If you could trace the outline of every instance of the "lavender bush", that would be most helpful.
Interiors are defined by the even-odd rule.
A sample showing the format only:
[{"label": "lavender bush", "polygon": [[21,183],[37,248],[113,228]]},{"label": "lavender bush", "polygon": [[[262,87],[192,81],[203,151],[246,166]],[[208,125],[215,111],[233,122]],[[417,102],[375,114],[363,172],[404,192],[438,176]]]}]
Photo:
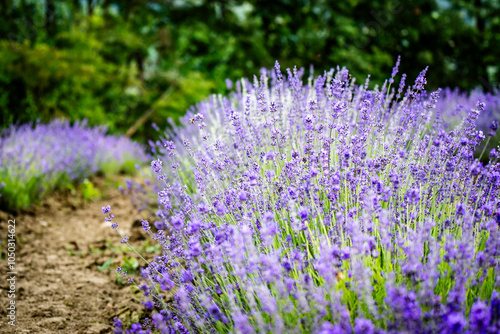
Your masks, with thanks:
[{"label": "lavender bush", "polygon": [[456,126],[461,120],[465,118],[470,109],[474,107],[479,100],[485,103],[485,107],[476,121],[476,128],[484,133],[482,134],[488,138],[476,148],[475,156],[481,157],[484,161],[488,160],[488,154],[492,148],[494,148],[500,144],[500,132],[496,131],[500,118],[500,91],[497,87],[491,92],[483,93],[479,87],[468,94],[454,89],[447,88],[443,92],[442,96],[437,102],[436,108],[443,116],[446,121],[450,124],[449,127]]},{"label": "lavender bush", "polygon": [[[158,190],[155,227],[143,219],[144,230],[163,247],[163,253],[145,267],[137,284],[146,298],[144,305],[151,316],[127,330],[120,319],[115,319],[115,333],[379,333],[498,333],[500,329],[499,263],[500,249],[500,171],[497,148],[489,153],[490,161],[486,166],[474,157],[474,150],[485,137],[476,128],[476,121],[488,106],[478,100],[457,124],[450,124],[439,100],[442,91],[425,92],[426,70],[422,71],[413,85],[406,85],[406,75],[395,87],[396,65],[390,79],[381,87],[369,88],[369,76],[364,84],[356,85],[345,68],[336,68],[303,82],[304,70],[288,69],[285,78],[277,62],[274,71],[264,71],[252,83],[241,79],[230,97],[215,96],[190,111],[185,119],[186,128],[177,127],[156,151],[159,157],[151,162],[152,169],[161,185]],[[111,207],[102,207],[108,221],[112,221]],[[131,182],[128,191],[138,192]]]},{"label": "lavender bush", "polygon": [[28,124],[20,126],[12,126],[0,134],[0,178],[5,186],[0,190],[2,203],[11,209],[25,208],[49,190],[59,187],[65,183],[81,180],[99,171],[107,173],[116,172],[123,168],[141,161],[146,161],[146,156],[142,147],[126,138],[106,135],[106,129],[102,127],[89,128],[85,122],[71,124],[67,121],[55,120],[48,124]]}]

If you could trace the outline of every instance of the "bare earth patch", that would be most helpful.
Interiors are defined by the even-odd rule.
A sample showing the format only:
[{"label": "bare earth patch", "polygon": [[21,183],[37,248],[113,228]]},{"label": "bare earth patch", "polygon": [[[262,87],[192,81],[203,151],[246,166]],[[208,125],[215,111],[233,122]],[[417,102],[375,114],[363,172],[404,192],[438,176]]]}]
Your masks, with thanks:
[{"label": "bare earth patch", "polygon": [[[103,199],[92,202],[85,202],[78,193],[72,195],[69,191],[53,195],[40,205],[19,214],[8,213],[0,211],[0,241],[7,238],[7,219],[16,219],[16,264],[17,270],[16,293],[16,327],[9,326],[7,317],[8,293],[6,247],[2,245],[0,292],[0,333],[111,333],[114,316],[124,319],[137,319],[140,315],[140,295],[135,292],[131,285],[121,285],[116,282],[114,270],[98,270],[97,266],[102,265],[112,257],[119,264],[123,254],[111,250],[111,245],[120,245],[120,239],[101,213],[101,205],[110,204],[123,232],[130,236],[130,228],[139,215],[132,209],[128,197],[116,190],[116,185],[112,186],[97,178],[98,188],[103,189]],[[134,229],[135,239],[140,239],[140,231]]]}]

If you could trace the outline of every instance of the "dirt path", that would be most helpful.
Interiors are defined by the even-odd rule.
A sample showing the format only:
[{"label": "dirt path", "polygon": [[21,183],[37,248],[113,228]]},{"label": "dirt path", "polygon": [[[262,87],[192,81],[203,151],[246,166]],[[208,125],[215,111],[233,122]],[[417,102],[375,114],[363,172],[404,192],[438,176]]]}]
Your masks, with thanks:
[{"label": "dirt path", "polygon": [[103,186],[105,181],[101,180],[100,188],[105,188],[103,198],[92,202],[85,202],[79,194],[73,195],[69,192],[57,194],[30,211],[16,215],[0,212],[0,240],[7,239],[7,219],[15,219],[16,223],[16,327],[9,325],[7,315],[9,284],[6,278],[8,269],[5,242],[2,246],[0,293],[0,333],[112,333],[113,317],[118,316],[138,317],[138,296],[133,294],[130,286],[117,284],[114,270],[98,270],[97,266],[112,258],[119,262],[122,255],[110,249],[110,245],[120,245],[120,239],[110,227],[110,223],[105,223],[101,211],[101,206],[106,203],[111,205],[114,213],[119,219],[120,227],[129,230],[139,214],[132,209],[128,197],[116,190],[116,184]]}]

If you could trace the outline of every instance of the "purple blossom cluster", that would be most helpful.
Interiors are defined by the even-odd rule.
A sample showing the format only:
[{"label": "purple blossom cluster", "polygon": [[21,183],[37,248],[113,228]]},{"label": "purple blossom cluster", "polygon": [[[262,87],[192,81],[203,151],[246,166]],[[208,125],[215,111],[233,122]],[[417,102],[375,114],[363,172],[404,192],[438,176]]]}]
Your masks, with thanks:
[{"label": "purple blossom cluster", "polygon": [[475,107],[478,100],[484,102],[484,107],[476,122],[476,126],[478,130],[482,131],[482,135],[486,137],[485,141],[476,151],[476,155],[481,154],[484,149],[483,158],[488,158],[487,154],[500,143],[500,132],[497,131],[500,120],[500,92],[499,88],[495,88],[492,92],[483,93],[479,87],[468,94],[454,89],[447,88],[443,92],[442,96],[437,102],[437,109],[446,120],[451,127],[455,126],[466,116],[470,109]]},{"label": "purple blossom cluster", "polygon": [[155,223],[142,220],[144,231],[162,246],[162,253],[142,270],[138,286],[143,291],[151,317],[126,329],[121,320],[115,319],[115,333],[494,333],[500,332],[500,165],[496,155],[486,165],[474,157],[474,150],[486,137],[477,129],[477,121],[489,106],[480,100],[468,107],[462,120],[450,125],[440,98],[444,91],[426,92],[426,70],[422,71],[412,86],[404,74],[398,85],[393,87],[398,70],[397,64],[389,81],[370,89],[369,77],[358,86],[346,68],[331,69],[315,78],[312,73],[304,80],[304,69],[288,69],[283,74],[277,62],[273,71],[264,70],[252,82],[242,79],[234,84],[235,89],[228,97],[214,96],[191,110],[184,119],[185,127],[177,127],[153,148],[158,157],[150,163],[155,179],[151,183],[156,195]]},{"label": "purple blossom cluster", "polygon": [[0,133],[0,180],[5,186],[0,190],[3,194],[2,199],[7,208],[14,209],[26,207],[48,190],[53,189],[65,182],[80,180],[97,172],[118,169],[126,163],[146,162],[147,158],[143,148],[128,138],[106,135],[106,127],[88,127],[85,121],[76,123],[72,125],[67,121],[55,120],[48,124],[27,124],[19,126],[12,126]]}]

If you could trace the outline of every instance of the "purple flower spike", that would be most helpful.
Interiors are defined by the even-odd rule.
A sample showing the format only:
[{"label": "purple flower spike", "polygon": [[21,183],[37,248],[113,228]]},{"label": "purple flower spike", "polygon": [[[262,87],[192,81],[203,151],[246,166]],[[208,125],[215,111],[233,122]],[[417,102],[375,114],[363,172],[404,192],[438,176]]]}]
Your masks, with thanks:
[{"label": "purple flower spike", "polygon": [[498,129],[498,121],[496,120],[494,120],[489,127],[488,136],[493,137],[495,136],[496,132]]},{"label": "purple flower spike", "polygon": [[159,159],[151,161],[151,167],[155,173],[160,173],[162,169],[162,161]]},{"label": "purple flower spike", "polygon": [[103,206],[102,209],[103,214],[106,214],[110,212],[111,210],[110,205],[106,205],[108,206]]},{"label": "purple flower spike", "polygon": [[303,206],[299,208],[298,213],[298,214],[302,221],[307,220],[309,216],[309,211],[307,207],[303,207]]},{"label": "purple flower spike", "polygon": [[248,196],[247,191],[246,193],[243,189],[242,191],[240,191],[238,195],[238,199],[243,202],[248,200]]}]

